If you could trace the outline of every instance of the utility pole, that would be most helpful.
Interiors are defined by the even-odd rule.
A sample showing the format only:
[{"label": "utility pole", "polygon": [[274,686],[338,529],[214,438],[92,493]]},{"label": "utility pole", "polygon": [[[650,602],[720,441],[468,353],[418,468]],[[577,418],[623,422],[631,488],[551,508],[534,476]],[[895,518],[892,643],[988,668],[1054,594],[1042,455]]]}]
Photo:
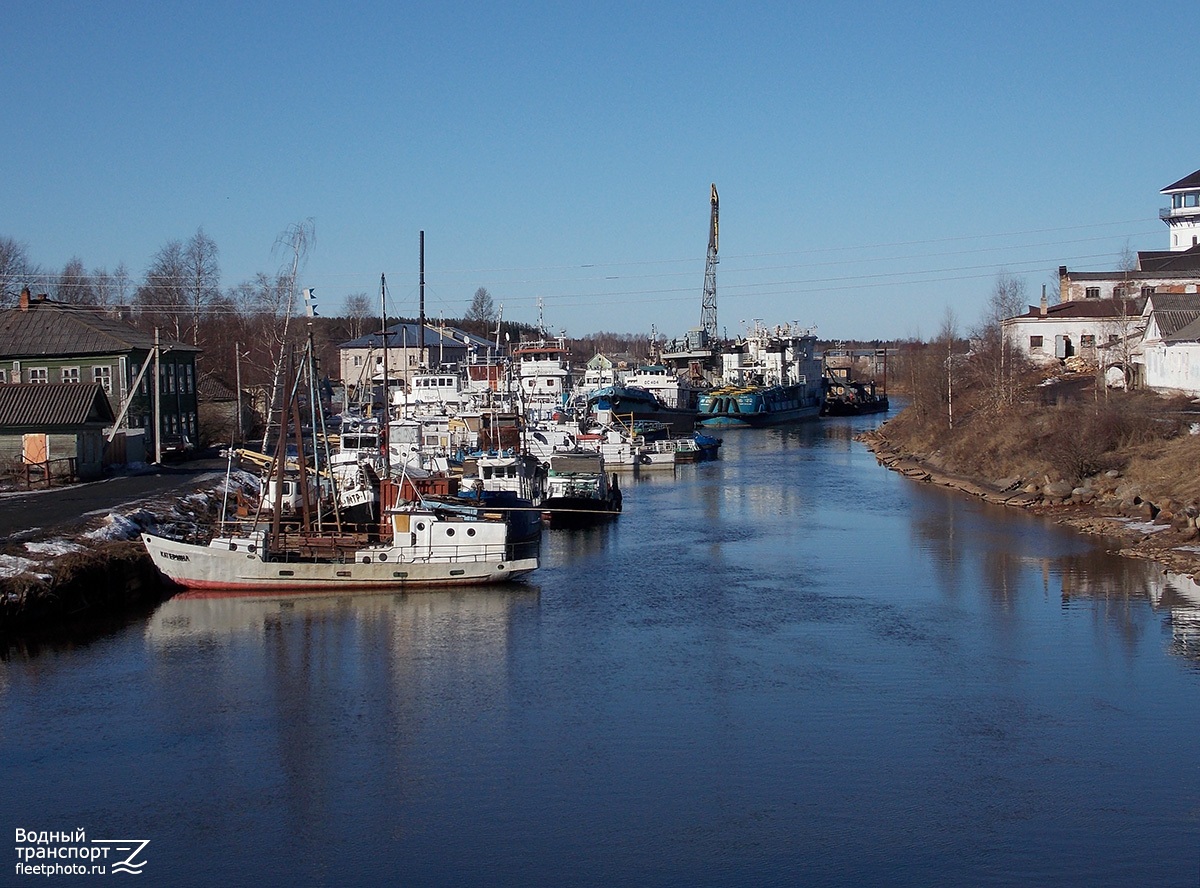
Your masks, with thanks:
[{"label": "utility pole", "polygon": [[153,403],[155,422],[154,420],[155,434],[155,464],[162,464],[162,450],[161,445],[162,429],[161,406],[161,387],[162,383],[161,364],[160,337],[159,327],[155,327],[154,354],[154,399]]},{"label": "utility pole", "polygon": [[237,398],[237,417],[236,421],[237,431],[237,439],[240,446],[244,440],[242,397],[242,387],[240,367],[241,352],[240,351],[240,342],[235,342],[235,360],[236,376]]}]

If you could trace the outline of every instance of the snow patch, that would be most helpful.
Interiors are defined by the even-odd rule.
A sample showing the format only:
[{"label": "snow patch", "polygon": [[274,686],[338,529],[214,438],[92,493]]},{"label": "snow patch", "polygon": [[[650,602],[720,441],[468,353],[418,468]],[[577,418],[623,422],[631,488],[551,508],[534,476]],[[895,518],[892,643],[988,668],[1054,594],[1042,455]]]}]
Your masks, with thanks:
[{"label": "snow patch", "polygon": [[33,554],[41,555],[58,556],[83,551],[85,547],[66,540],[53,540],[41,542],[29,542],[25,543],[26,550]]},{"label": "snow patch", "polygon": [[17,556],[0,554],[0,577],[14,577],[41,566],[39,562]]},{"label": "snow patch", "polygon": [[154,516],[144,510],[140,510],[126,515],[111,513],[106,517],[104,525],[83,535],[86,539],[119,541],[133,539],[139,536],[144,526],[155,523]]}]

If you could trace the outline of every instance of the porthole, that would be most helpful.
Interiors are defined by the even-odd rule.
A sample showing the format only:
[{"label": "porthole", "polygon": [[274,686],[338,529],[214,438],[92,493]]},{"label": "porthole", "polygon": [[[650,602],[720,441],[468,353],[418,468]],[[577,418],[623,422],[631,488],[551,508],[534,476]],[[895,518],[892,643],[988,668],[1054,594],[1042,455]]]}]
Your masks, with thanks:
[{"label": "porthole", "polygon": [[386,561],[387,559],[387,554],[382,552],[381,552],[378,557],[381,562]]},{"label": "porthole", "polygon": [[362,563],[367,564],[369,564],[371,560],[369,556],[364,556],[362,560]]},{"label": "porthole", "polygon": [[446,537],[451,537],[455,535],[455,530],[452,528],[447,528],[446,533]]},{"label": "porthole", "polygon": [[474,528],[468,528],[466,532],[467,536],[471,537],[476,535],[476,531]]},{"label": "porthole", "polygon": [[425,526],[423,522],[418,522],[416,525],[416,529],[419,531],[423,531],[425,528]]}]

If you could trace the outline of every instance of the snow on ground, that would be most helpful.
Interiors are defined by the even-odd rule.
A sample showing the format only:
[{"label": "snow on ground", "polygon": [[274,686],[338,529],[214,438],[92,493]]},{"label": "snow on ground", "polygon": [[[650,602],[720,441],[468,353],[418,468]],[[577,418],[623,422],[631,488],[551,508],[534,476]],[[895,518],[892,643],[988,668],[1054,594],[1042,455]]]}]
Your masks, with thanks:
[{"label": "snow on ground", "polygon": [[25,543],[26,550],[33,554],[40,555],[58,556],[83,551],[85,547],[69,541],[60,539],[40,542],[29,542]]},{"label": "snow on ground", "polygon": [[134,539],[138,537],[144,527],[155,524],[156,520],[152,514],[145,510],[139,510],[127,515],[112,513],[106,516],[104,525],[85,534],[83,538],[100,541],[114,541]]},{"label": "snow on ground", "polygon": [[14,577],[41,566],[40,562],[36,562],[32,560],[16,556],[0,554],[0,577]]},{"label": "snow on ground", "polygon": [[1170,524],[1160,524],[1152,522],[1125,518],[1114,517],[1107,520],[1122,524],[1126,528],[1132,531],[1139,532],[1147,535],[1172,529]]}]

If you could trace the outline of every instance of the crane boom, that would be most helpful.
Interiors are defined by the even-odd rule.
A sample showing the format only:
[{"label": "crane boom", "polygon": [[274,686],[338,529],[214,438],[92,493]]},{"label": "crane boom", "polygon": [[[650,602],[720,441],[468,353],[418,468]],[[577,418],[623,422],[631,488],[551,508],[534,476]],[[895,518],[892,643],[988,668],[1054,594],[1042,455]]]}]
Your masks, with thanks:
[{"label": "crane boom", "polygon": [[709,342],[715,342],[718,337],[716,295],[716,267],[718,259],[719,222],[718,195],[715,183],[711,185],[710,203],[711,207],[709,236],[700,328],[707,334]]}]

